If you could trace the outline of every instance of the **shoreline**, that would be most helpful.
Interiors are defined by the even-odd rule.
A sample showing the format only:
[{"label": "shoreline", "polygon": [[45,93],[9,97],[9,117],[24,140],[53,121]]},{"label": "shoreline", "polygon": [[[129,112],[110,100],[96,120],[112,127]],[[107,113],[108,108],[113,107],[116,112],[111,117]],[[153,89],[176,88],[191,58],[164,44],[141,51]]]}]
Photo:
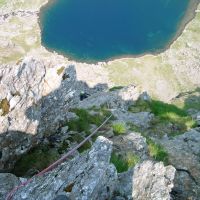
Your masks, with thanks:
[{"label": "shoreline", "polygon": [[200,2],[200,0],[191,0],[185,13],[182,20],[181,20],[180,24],[178,24],[176,33],[175,34],[167,45],[162,49],[156,50],[153,52],[148,51],[144,53],[140,54],[130,54],[119,56],[110,57],[109,59],[106,59],[102,61],[91,61],[87,60],[82,61],[77,59],[77,60],[66,54],[63,52],[58,50],[54,50],[45,46],[42,42],[42,26],[40,18],[42,17],[42,11],[52,4],[56,3],[57,0],[47,0],[47,3],[45,3],[40,7],[38,15],[38,22],[40,29],[41,46],[51,53],[56,53],[64,57],[69,61],[77,63],[97,65],[100,64],[108,64],[109,62],[113,62],[118,60],[129,59],[139,58],[145,56],[158,56],[158,55],[163,53],[170,49],[170,48],[177,40],[182,34],[189,22],[190,22],[194,19],[196,15],[196,11]]}]

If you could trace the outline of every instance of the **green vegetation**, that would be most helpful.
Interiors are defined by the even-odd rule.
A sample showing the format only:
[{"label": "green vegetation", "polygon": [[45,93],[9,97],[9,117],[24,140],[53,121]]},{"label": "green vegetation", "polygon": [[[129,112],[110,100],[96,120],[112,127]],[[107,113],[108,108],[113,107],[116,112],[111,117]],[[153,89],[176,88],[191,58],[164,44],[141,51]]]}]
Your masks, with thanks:
[{"label": "green vegetation", "polygon": [[115,135],[119,135],[127,133],[126,132],[126,127],[125,123],[120,122],[118,123],[114,123],[112,126],[113,130]]},{"label": "green vegetation", "polygon": [[171,130],[171,135],[175,135],[183,133],[188,130],[195,127],[196,126],[196,122],[192,119],[192,117],[188,115],[185,109],[180,108],[175,105],[162,102],[157,100],[153,100],[150,102],[139,100],[138,100],[135,105],[133,105],[129,107],[129,111],[134,112],[148,111],[153,113],[156,117],[152,124],[155,129],[156,125],[158,127],[162,125],[162,124],[166,126],[166,123],[172,123],[173,126],[175,126],[175,130]]},{"label": "green vegetation", "polygon": [[63,65],[62,67],[61,67],[57,70],[57,74],[60,75],[62,74],[65,68]]},{"label": "green vegetation", "polygon": [[[72,135],[67,139],[72,143],[75,142],[80,143],[85,139],[82,135],[81,137],[81,134],[77,133]],[[88,141],[82,145],[82,146],[77,150],[81,153],[90,148],[91,148],[91,143]]]},{"label": "green vegetation", "polygon": [[124,88],[124,86],[116,86],[111,88],[110,87],[109,91],[114,91],[119,90]]},{"label": "green vegetation", "polygon": [[4,116],[9,113],[10,106],[9,102],[6,98],[4,99],[0,102],[0,108],[2,111],[2,116]]},{"label": "green vegetation", "polygon": [[91,144],[88,140],[87,142],[86,142],[78,149],[79,153],[81,153],[91,148],[92,145]]},{"label": "green vegetation", "polygon": [[194,120],[190,117],[184,109],[181,109],[174,105],[165,103],[160,101],[152,101],[150,104],[150,108],[155,115],[156,116],[158,116],[161,121],[168,121],[174,124],[176,124],[180,127],[180,131],[183,132],[188,130],[196,126],[196,124]]},{"label": "green vegetation", "polygon": [[18,176],[20,177],[25,175],[26,176],[27,176],[27,172],[31,169],[35,171],[32,173],[37,172],[42,170],[48,166],[53,162],[59,158],[59,155],[55,149],[50,148],[47,146],[38,146],[33,149],[28,153],[22,156],[17,162],[14,168],[13,173]]},{"label": "green vegetation", "polygon": [[112,114],[107,110],[103,107],[102,107],[98,109],[96,109],[94,114],[89,114],[91,113],[87,110],[83,109],[73,109],[72,112],[74,112],[78,117],[78,119],[72,120],[68,122],[67,121],[67,125],[71,131],[84,132],[89,135],[90,131],[91,124],[93,124],[97,126],[100,126],[106,118],[107,117]]},{"label": "green vegetation", "polygon": [[114,164],[116,168],[118,173],[120,173],[126,171],[130,168],[135,166],[139,161],[140,160],[137,156],[132,153],[128,153],[125,155],[123,156],[115,154],[117,153],[112,153],[110,162]]},{"label": "green vegetation", "polygon": [[166,166],[168,163],[168,154],[165,150],[161,145],[157,144],[152,140],[149,138],[147,138],[147,142],[148,146],[149,155],[155,159],[155,160],[160,161],[162,161]]}]

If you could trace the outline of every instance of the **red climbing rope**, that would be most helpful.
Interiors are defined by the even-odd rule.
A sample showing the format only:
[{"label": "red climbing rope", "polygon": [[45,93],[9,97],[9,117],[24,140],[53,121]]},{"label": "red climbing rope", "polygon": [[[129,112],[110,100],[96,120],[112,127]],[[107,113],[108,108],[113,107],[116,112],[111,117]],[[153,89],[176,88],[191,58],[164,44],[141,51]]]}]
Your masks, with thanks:
[{"label": "red climbing rope", "polygon": [[48,167],[43,170],[31,178],[26,181],[22,183],[18,186],[12,189],[8,194],[6,198],[6,200],[12,200],[12,198],[16,191],[22,187],[26,186],[28,184],[32,181],[34,177],[41,176],[45,173],[50,171],[57,167],[59,165],[66,160],[69,156],[70,155],[72,154],[78,149],[85,143],[93,136],[97,133],[96,132],[106,124],[112,116],[111,114],[98,128],[83,140],[82,142],[72,149],[62,157]]}]

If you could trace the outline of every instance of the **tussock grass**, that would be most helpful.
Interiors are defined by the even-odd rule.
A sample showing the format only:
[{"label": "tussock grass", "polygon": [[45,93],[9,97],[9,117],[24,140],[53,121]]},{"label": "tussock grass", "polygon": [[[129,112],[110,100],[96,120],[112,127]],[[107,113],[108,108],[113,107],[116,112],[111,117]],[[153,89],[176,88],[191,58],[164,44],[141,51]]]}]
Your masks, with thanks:
[{"label": "tussock grass", "polygon": [[155,143],[154,141],[149,138],[147,138],[147,142],[148,146],[149,155],[153,158],[158,161],[162,161],[166,166],[168,163],[168,154],[164,148],[160,145]]},{"label": "tussock grass", "polygon": [[114,134],[117,135],[125,134],[127,130],[125,123],[120,122],[118,123],[114,123],[112,126]]},{"label": "tussock grass", "polygon": [[192,117],[188,115],[186,110],[182,108],[180,108],[175,105],[166,103],[161,101],[155,100],[153,100],[150,102],[139,100],[138,100],[135,105],[130,106],[129,109],[130,112],[135,112],[137,109],[137,113],[138,112],[146,111],[151,112],[156,116],[156,121],[155,119],[152,125],[156,126],[162,123],[167,123],[165,122],[171,123],[177,127],[178,131],[177,131],[171,134],[174,135],[175,135],[183,133],[188,130],[197,126],[196,122],[192,119]]},{"label": "tussock grass", "polygon": [[117,153],[112,153],[111,158],[111,163],[113,163],[114,164],[116,168],[118,173],[124,172],[128,170],[130,168],[135,166],[140,160],[137,156],[132,153],[128,153],[125,155],[123,156],[115,154]]}]

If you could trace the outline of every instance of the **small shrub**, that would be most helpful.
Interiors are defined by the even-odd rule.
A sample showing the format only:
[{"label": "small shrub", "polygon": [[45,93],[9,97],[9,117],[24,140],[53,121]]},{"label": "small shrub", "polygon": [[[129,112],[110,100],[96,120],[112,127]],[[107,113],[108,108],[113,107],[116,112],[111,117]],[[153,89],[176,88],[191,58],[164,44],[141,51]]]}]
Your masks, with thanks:
[{"label": "small shrub", "polygon": [[86,143],[85,143],[78,149],[79,153],[81,153],[91,148],[92,145],[91,144],[88,140]]},{"label": "small shrub", "polygon": [[164,148],[160,145],[155,143],[154,141],[149,138],[147,138],[148,149],[149,151],[149,155],[155,159],[155,160],[160,161],[162,161],[166,166],[168,163],[168,154]]},{"label": "small shrub", "polygon": [[107,117],[111,115],[111,112],[103,108],[99,108],[98,111],[96,108],[95,112],[98,112],[94,115],[91,115],[88,110],[82,109],[73,109],[72,112],[73,112],[80,118],[67,122],[67,126],[69,127],[69,130],[80,132],[84,132],[83,131],[88,134],[90,133],[90,126],[91,124],[95,124],[96,126],[100,126]]},{"label": "small shrub", "polygon": [[111,88],[110,87],[109,91],[114,91],[119,90],[125,88],[122,86],[115,86]]},{"label": "small shrub", "polygon": [[6,97],[5,99],[3,99],[0,103],[0,109],[3,111],[2,116],[4,116],[9,113],[10,105],[8,100],[7,99]]},{"label": "small shrub", "polygon": [[42,170],[51,164],[56,160],[60,157],[59,156],[58,152],[54,149],[52,149],[47,146],[45,146],[39,145],[31,150],[26,154],[21,157],[16,163],[14,169],[12,173],[20,177],[25,175],[26,176],[28,171],[31,169],[33,169],[37,171],[41,171]]},{"label": "small shrub", "polygon": [[67,124],[67,125],[69,128],[69,130],[80,132],[86,131],[84,132],[88,133],[89,132],[90,126],[90,119],[91,119],[89,114],[87,110],[81,109],[74,109],[73,112],[77,114],[76,115],[80,118],[73,120],[69,121]]},{"label": "small shrub", "polygon": [[126,125],[123,123],[114,123],[112,126],[113,130],[115,135],[119,135],[127,133],[126,132]]},{"label": "small shrub", "polygon": [[139,158],[135,155],[131,153],[127,153],[129,154],[123,156],[119,155],[115,154],[117,153],[112,153],[110,162],[114,164],[116,168],[118,173],[124,172],[128,170],[129,168],[133,167],[139,162]]},{"label": "small shrub", "polygon": [[58,76],[61,75],[65,68],[63,65],[62,67],[60,67],[57,71]]},{"label": "small shrub", "polygon": [[135,113],[142,112],[146,111],[151,112],[150,105],[149,106],[150,102],[148,101],[146,101],[139,99],[134,103],[136,104],[129,106],[128,110],[131,112]]}]

